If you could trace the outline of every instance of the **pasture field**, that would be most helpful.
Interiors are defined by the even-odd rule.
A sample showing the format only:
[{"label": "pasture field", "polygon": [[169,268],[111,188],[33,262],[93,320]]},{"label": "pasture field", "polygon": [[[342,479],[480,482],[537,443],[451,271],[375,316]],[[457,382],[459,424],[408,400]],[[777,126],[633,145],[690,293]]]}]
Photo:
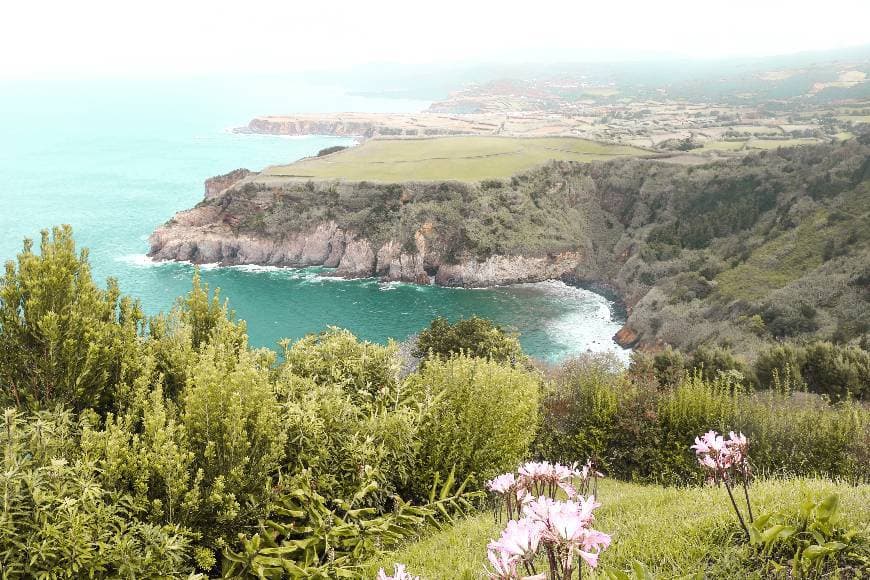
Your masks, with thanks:
[{"label": "pasture field", "polygon": [[610,159],[618,157],[648,155],[649,151],[631,146],[610,144],[569,137],[552,137],[532,138],[485,136],[463,136],[417,139],[372,139],[359,146],[326,156],[304,159],[289,165],[268,167],[261,175],[264,180],[279,178],[365,180],[382,182],[451,180],[470,181],[505,178],[551,160],[593,161]]},{"label": "pasture field", "polygon": [[[724,488],[708,487],[685,488],[648,486],[605,479],[599,485],[598,499],[602,505],[596,511],[595,529],[612,535],[613,543],[601,556],[600,567],[628,569],[634,560],[641,561],[664,579],[715,568],[713,574],[706,577],[723,579],[755,577],[740,564],[733,539],[741,533]],[[405,563],[409,571],[425,580],[485,579],[487,542],[498,538],[504,525],[495,523],[493,513],[482,513],[457,522],[373,563],[368,577],[374,577],[379,567],[391,570],[393,561]],[[855,486],[816,479],[772,479],[757,482],[750,490],[755,515],[780,511],[786,514],[797,513],[800,502],[805,499],[819,500],[833,493],[839,493],[841,517],[850,524],[860,526],[870,521],[870,485]],[[588,567],[582,577],[601,578],[601,574],[588,574]]]},{"label": "pasture field", "polygon": [[726,151],[736,151],[745,148],[747,144],[747,140],[734,140],[730,141],[718,140],[711,140],[703,143],[703,149],[707,150]]}]

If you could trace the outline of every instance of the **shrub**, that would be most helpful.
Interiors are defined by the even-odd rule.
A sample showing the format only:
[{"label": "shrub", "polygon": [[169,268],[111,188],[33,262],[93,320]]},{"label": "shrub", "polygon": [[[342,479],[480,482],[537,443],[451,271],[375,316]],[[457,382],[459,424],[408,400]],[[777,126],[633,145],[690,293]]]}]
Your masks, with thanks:
[{"label": "shrub", "polygon": [[870,438],[870,412],[859,403],[843,402],[833,405],[818,397],[785,389],[753,393],[733,374],[722,374],[709,381],[698,370],[685,376],[673,387],[663,387],[643,379],[641,363],[635,364],[632,373],[593,364],[579,365],[574,361],[563,366],[555,375],[552,387],[543,401],[542,427],[534,449],[541,457],[550,452],[564,461],[583,459],[582,453],[597,454],[597,460],[608,475],[636,481],[678,484],[696,481],[698,476],[694,458],[687,452],[686,443],[699,433],[714,429],[720,431],[741,431],[753,439],[753,465],[760,474],[840,477],[853,481],[866,480],[868,471],[867,455],[862,450]]},{"label": "shrub", "polygon": [[[589,458],[600,458],[606,456],[614,432],[618,405],[618,394],[626,385],[625,377],[614,369],[614,361],[598,357],[583,356],[563,364],[562,368],[542,404],[546,425],[541,431],[534,447],[536,456],[540,458],[548,457],[569,464]],[[605,470],[610,467],[604,463]]]},{"label": "shrub", "polygon": [[138,577],[159,578],[182,577],[193,571],[190,549],[191,532],[179,526],[151,524],[139,521],[137,507],[129,496],[111,491],[103,486],[93,464],[76,457],[74,452],[76,433],[72,415],[68,412],[44,414],[26,419],[19,413],[7,408],[0,426],[0,446],[2,450],[0,485],[4,491],[4,501],[0,506],[0,568],[4,578],[123,578]]},{"label": "shrub", "polygon": [[104,413],[113,406],[116,385],[135,378],[139,365],[140,334],[144,317],[137,303],[121,295],[117,284],[110,278],[107,290],[100,290],[92,280],[86,249],[77,255],[70,226],[43,231],[39,256],[32,251],[32,241],[26,240],[16,263],[8,261],[4,278],[0,284],[0,382],[4,387],[0,392],[0,404],[35,410],[59,404],[81,410],[90,407]]},{"label": "shrub", "polygon": [[269,369],[257,360],[256,353],[245,349],[236,354],[229,343],[235,338],[230,334],[217,336],[202,352],[190,373],[187,386],[181,399],[181,418],[194,458],[195,480],[203,486],[202,502],[198,507],[196,527],[212,537],[231,537],[241,524],[255,522],[262,514],[263,504],[270,492],[269,478],[280,466],[284,455],[285,433],[280,427],[280,408],[269,380]]},{"label": "shrub", "polygon": [[452,325],[444,317],[438,317],[431,322],[430,327],[420,332],[413,355],[422,359],[434,356],[448,358],[463,353],[472,357],[490,358],[496,361],[514,363],[525,360],[517,335],[507,332],[502,328],[489,320],[474,316],[461,320]]},{"label": "shrub", "polygon": [[761,386],[771,386],[777,378],[789,376],[799,380],[809,391],[825,395],[835,402],[847,397],[862,399],[866,397],[870,391],[870,353],[860,347],[848,345],[836,345],[829,342],[815,342],[805,345],[779,345],[761,353],[755,363],[756,375]]},{"label": "shrub", "polygon": [[335,145],[337,146],[332,146],[322,149],[317,152],[317,157],[320,157],[334,153],[344,150],[348,148],[347,146],[341,146]]},{"label": "shrub", "polygon": [[421,372],[408,378],[405,388],[423,404],[424,414],[419,431],[419,446],[415,491],[418,496],[425,493],[438,473],[442,479],[453,470],[458,481],[468,479],[473,488],[479,489],[486,479],[514,467],[527,453],[537,430],[540,380],[536,374],[492,361],[472,358],[463,354],[448,360],[432,359]]},{"label": "shrub", "polygon": [[815,342],[805,348],[803,363],[801,367],[801,375],[810,391],[827,395],[833,400],[837,401],[849,395],[861,399],[870,392],[870,353],[859,348],[850,346],[839,346],[826,342]]},{"label": "shrub", "polygon": [[290,473],[308,471],[322,493],[346,498],[362,485],[364,480],[375,480],[378,484],[378,491],[367,496],[379,506],[383,506],[396,493],[405,489],[411,477],[416,445],[416,431],[419,413],[407,406],[357,404],[340,384],[318,385],[310,379],[296,377],[285,373],[277,381],[282,400],[281,426],[287,432],[286,451],[286,467]]},{"label": "shrub", "polygon": [[400,365],[397,355],[398,347],[393,341],[386,346],[358,340],[352,333],[346,330],[331,327],[322,333],[309,335],[292,344],[286,340],[281,343],[284,361],[282,370],[299,377],[309,378],[317,384],[338,384],[358,402],[370,402],[383,395],[396,395]]},{"label": "shrub", "polygon": [[699,346],[692,354],[689,365],[691,369],[701,373],[702,377],[708,380],[713,380],[722,375],[729,375],[738,380],[749,378],[749,367],[744,361],[734,356],[729,349],[721,347],[715,347]]}]

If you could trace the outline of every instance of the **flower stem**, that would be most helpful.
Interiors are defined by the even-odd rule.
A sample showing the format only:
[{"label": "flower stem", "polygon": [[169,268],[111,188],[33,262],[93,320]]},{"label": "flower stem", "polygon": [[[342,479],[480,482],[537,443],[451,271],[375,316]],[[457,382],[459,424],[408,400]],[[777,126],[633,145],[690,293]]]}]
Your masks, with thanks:
[{"label": "flower stem", "polygon": [[754,518],[753,514],[750,500],[748,492],[748,484],[746,479],[744,476],[743,481],[743,486],[748,512],[749,522],[752,523],[754,522]]},{"label": "flower stem", "polygon": [[748,537],[749,534],[748,529],[746,525],[743,517],[739,509],[732,492],[731,486],[727,478],[724,481],[727,492],[737,515],[742,528]]}]

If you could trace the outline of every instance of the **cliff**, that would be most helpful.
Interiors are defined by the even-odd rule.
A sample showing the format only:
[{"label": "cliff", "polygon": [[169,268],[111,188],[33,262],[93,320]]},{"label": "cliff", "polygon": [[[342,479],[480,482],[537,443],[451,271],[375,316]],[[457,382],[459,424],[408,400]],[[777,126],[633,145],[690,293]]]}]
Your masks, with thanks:
[{"label": "cliff", "polygon": [[155,231],[150,238],[150,256],[157,260],[170,260],[229,265],[253,264],[286,267],[323,266],[334,269],[333,275],[348,278],[379,277],[383,280],[465,287],[482,287],[557,279],[570,274],[582,262],[582,253],[568,251],[543,255],[492,255],[482,259],[467,254],[452,260],[445,256],[443,235],[430,223],[424,223],[414,234],[412,244],[395,238],[373,239],[340,225],[334,220],[323,221],[278,237],[240,231],[239,226],[245,219],[216,205],[206,203],[192,209],[180,212],[169,222]]},{"label": "cliff", "polygon": [[691,349],[700,344],[727,344],[738,350],[753,350],[766,341],[805,337],[852,341],[870,331],[870,269],[870,135],[839,144],[782,149],[691,167],[650,159],[631,158],[597,163],[554,162],[506,180],[385,183],[275,180],[253,173],[216,193],[232,177],[215,181],[208,198],[191,210],[181,212],[152,234],[150,253],[155,259],[208,263],[330,267],[337,276],[368,277],[452,286],[479,287],[558,278],[611,292],[626,305],[627,322],[616,338],[622,345],[649,349],[668,344]]}]

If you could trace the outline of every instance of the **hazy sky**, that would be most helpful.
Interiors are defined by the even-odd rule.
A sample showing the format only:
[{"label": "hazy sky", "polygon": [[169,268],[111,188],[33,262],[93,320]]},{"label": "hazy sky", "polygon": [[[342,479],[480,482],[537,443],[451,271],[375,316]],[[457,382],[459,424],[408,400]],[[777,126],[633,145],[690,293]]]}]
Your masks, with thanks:
[{"label": "hazy sky", "polygon": [[4,0],[0,13],[0,77],[119,76],[284,71],[325,68],[369,62],[417,63],[455,61],[592,60],[653,52],[705,58],[738,55],[763,55],[870,44],[870,0],[617,0],[515,1],[433,0],[360,0],[349,2],[334,0],[195,0]]}]

